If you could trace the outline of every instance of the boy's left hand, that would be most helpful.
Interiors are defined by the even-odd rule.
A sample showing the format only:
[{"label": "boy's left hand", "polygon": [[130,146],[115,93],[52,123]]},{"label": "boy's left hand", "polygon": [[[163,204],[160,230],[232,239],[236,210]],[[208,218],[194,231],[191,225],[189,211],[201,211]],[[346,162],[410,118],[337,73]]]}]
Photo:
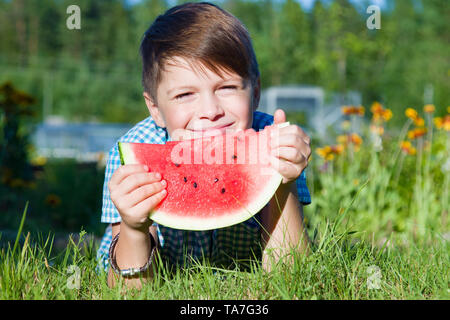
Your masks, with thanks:
[{"label": "boy's left hand", "polygon": [[282,183],[287,184],[297,179],[308,164],[308,160],[311,154],[311,150],[310,146],[311,140],[309,136],[297,125],[291,125],[281,128],[277,128],[276,124],[286,122],[286,116],[283,110],[277,109],[274,114],[274,126],[271,133],[271,164],[283,177]]}]

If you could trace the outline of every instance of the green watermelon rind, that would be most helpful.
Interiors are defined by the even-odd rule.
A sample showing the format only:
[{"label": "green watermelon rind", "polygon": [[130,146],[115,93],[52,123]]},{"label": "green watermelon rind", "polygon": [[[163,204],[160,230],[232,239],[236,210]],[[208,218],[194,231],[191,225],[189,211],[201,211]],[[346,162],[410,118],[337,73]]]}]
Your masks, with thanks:
[{"label": "green watermelon rind", "polygon": [[122,165],[127,164],[139,164],[135,156],[130,144],[125,142],[118,142],[118,148],[120,156],[120,160]]},{"label": "green watermelon rind", "polygon": [[274,170],[274,173],[269,182],[267,182],[266,187],[255,200],[250,203],[247,207],[242,206],[242,209],[231,212],[223,216],[214,216],[210,218],[202,218],[182,216],[175,215],[160,209],[155,210],[150,213],[150,218],[154,221],[165,226],[176,229],[200,231],[223,228],[231,226],[248,220],[261,210],[271,199],[280,185],[282,178],[280,174]]}]

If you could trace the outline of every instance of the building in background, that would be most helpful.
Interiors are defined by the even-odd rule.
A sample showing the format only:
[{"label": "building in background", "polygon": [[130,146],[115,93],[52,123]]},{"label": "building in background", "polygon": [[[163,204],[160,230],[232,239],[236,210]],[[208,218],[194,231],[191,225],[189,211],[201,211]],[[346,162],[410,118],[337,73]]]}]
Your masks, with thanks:
[{"label": "building in background", "polygon": [[[273,114],[277,108],[283,109],[287,114],[298,113],[303,113],[304,119],[299,124],[309,135],[314,134],[320,139],[325,141],[329,139],[327,135],[328,129],[333,128],[338,131],[341,122],[344,118],[341,111],[341,106],[346,105],[354,105],[356,106],[361,104],[361,93],[350,91],[346,94],[340,94],[332,93],[326,95],[324,90],[320,87],[312,86],[292,85],[290,86],[280,86],[270,87],[262,91],[258,110],[274,115]],[[356,131],[360,128],[361,123],[354,123]]]},{"label": "building in background", "polygon": [[58,117],[49,117],[46,121],[37,126],[33,136],[33,142],[39,156],[50,158],[66,158],[75,159],[80,162],[105,162],[107,158],[108,153],[120,137],[126,133],[133,125],[125,124],[81,123],[69,123]]}]

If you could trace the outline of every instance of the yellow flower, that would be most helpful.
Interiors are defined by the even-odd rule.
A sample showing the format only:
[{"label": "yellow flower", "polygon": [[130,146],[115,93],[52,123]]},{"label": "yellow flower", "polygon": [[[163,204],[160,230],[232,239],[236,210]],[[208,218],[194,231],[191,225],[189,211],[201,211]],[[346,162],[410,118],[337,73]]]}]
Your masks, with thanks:
[{"label": "yellow flower", "polygon": [[444,120],[444,124],[443,126],[445,131],[450,131],[450,115],[447,115]]},{"label": "yellow flower", "polygon": [[389,121],[392,117],[393,115],[391,110],[389,109],[385,109],[382,115],[382,117],[383,117],[385,121]]},{"label": "yellow flower", "polygon": [[352,133],[351,136],[351,142],[358,146],[362,144],[362,139],[358,134],[354,133]]},{"label": "yellow flower", "polygon": [[402,141],[401,144],[401,148],[403,149],[407,149],[411,147],[411,142],[409,141]]},{"label": "yellow flower", "polygon": [[336,140],[342,147],[343,148],[348,145],[351,144],[352,144],[355,146],[355,150],[358,151],[360,146],[362,143],[362,139],[359,135],[355,133],[350,133],[352,134],[344,135],[339,135]]},{"label": "yellow flower", "polygon": [[383,109],[382,105],[378,102],[373,102],[371,106],[371,112],[373,113],[377,113],[381,111],[382,109],[383,111]]},{"label": "yellow flower", "polygon": [[401,148],[402,150],[405,154],[414,155],[416,154],[416,150],[412,145],[410,141],[402,141],[401,144]]},{"label": "yellow flower", "polygon": [[316,152],[320,157],[325,158],[326,158],[327,153],[325,152],[325,148],[318,148],[317,147]]},{"label": "yellow flower", "polygon": [[411,140],[418,138],[424,135],[427,131],[427,129],[425,128],[415,128],[415,129],[408,131],[408,138]]},{"label": "yellow flower", "polygon": [[407,108],[405,112],[405,115],[412,120],[415,120],[416,119],[418,115],[417,111],[411,108]]},{"label": "yellow flower", "polygon": [[341,111],[343,114],[347,114],[349,109],[349,106],[343,106],[341,107]]},{"label": "yellow flower", "polygon": [[450,115],[450,106],[448,106],[447,109],[447,113],[449,113]]},{"label": "yellow flower", "polygon": [[60,205],[61,203],[61,198],[58,196],[54,194],[50,194],[46,196],[45,202],[46,204],[51,207],[54,208]]},{"label": "yellow flower", "polygon": [[329,161],[333,159],[334,157],[334,155],[330,153],[330,148],[326,147],[322,148],[318,148],[317,147],[316,152],[319,156],[327,161]]},{"label": "yellow flower", "polygon": [[425,123],[423,118],[419,117],[418,116],[415,120],[414,118],[414,124],[419,127],[425,126],[424,125]]},{"label": "yellow flower", "polygon": [[323,148],[318,148],[317,147],[316,152],[319,156],[327,161],[330,161],[334,159],[335,155],[338,155],[342,153],[344,149],[344,147],[343,146],[338,144],[339,145],[330,146],[326,146]]},{"label": "yellow flower", "polygon": [[441,117],[437,117],[433,119],[434,121],[434,123],[437,129],[443,129],[446,131],[450,131],[450,113],[443,118]]},{"label": "yellow flower", "polygon": [[341,154],[343,152],[344,148],[345,147],[341,144],[337,144],[339,145],[335,145],[331,147],[332,152],[336,154]]},{"label": "yellow flower", "polygon": [[357,106],[357,110],[359,115],[363,116],[365,112],[365,108],[363,106],[359,106],[358,108]]},{"label": "yellow flower", "polygon": [[412,147],[408,150],[408,154],[411,155],[415,155],[417,153],[416,148]]},{"label": "yellow flower", "polygon": [[391,110],[383,108],[383,107],[380,103],[376,102],[374,102],[371,107],[371,111],[373,114],[373,120],[376,121],[389,121],[392,117],[393,115]]},{"label": "yellow flower", "polygon": [[357,106],[359,107],[353,106],[342,106],[341,109],[342,113],[346,115],[356,115],[363,116],[365,110],[363,106]]},{"label": "yellow flower", "polygon": [[435,117],[433,120],[435,125],[437,129],[441,129],[443,125],[443,118],[441,117]]},{"label": "yellow flower", "polygon": [[429,113],[433,113],[435,110],[435,106],[432,104],[428,104],[424,106],[424,112]]}]

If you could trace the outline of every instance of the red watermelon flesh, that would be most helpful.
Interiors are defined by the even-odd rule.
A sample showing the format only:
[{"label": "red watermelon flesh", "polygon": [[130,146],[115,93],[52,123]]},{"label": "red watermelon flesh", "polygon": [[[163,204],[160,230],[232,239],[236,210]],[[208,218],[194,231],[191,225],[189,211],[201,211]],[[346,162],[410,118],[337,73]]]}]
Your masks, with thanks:
[{"label": "red watermelon flesh", "polygon": [[182,141],[175,141],[165,144],[125,143],[119,143],[122,164],[145,164],[154,172],[159,172],[167,182],[167,196],[150,214],[150,218],[158,223],[172,228],[188,230],[206,230],[226,227],[247,220],[262,209],[269,202],[282,180],[282,176],[269,165],[269,145],[270,141],[269,128],[259,132],[248,130],[238,133],[214,136]]}]

